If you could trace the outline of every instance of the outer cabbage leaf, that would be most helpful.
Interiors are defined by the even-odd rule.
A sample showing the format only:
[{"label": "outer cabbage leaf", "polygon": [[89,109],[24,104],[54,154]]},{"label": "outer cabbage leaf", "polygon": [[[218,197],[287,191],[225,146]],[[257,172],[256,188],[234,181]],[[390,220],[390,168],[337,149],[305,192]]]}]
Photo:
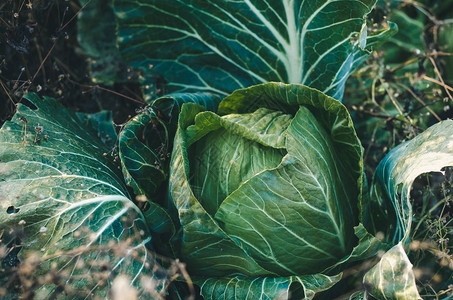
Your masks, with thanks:
[{"label": "outer cabbage leaf", "polygon": [[119,153],[126,181],[126,183],[132,187],[137,195],[148,195],[148,197],[156,193],[158,189],[165,180],[166,176],[164,169],[169,164],[165,161],[170,159],[167,155],[169,139],[165,124],[158,118],[152,109],[147,108],[146,111],[141,113],[130,120],[124,127],[119,136]]},{"label": "outer cabbage leaf", "polygon": [[[3,239],[18,239],[21,246],[19,258],[24,259],[33,252],[41,253],[44,271],[52,264],[60,271],[69,275],[68,279],[83,293],[91,290],[94,294],[105,297],[111,284],[110,279],[105,286],[85,280],[82,275],[87,272],[85,268],[75,267],[83,262],[89,268],[97,263],[107,262],[106,267],[111,273],[112,277],[119,273],[129,275],[133,284],[137,284],[141,276],[153,276],[152,266],[157,265],[150,250],[151,236],[145,217],[140,210],[130,199],[118,166],[114,164],[112,158],[103,156],[109,149],[97,137],[95,132],[81,123],[74,114],[67,110],[54,99],[47,98],[41,99],[36,94],[28,94],[27,98],[37,109],[32,109],[24,105],[18,105],[18,110],[12,120],[5,123],[0,132],[0,227],[3,233]],[[163,288],[165,281],[158,281],[158,288]],[[78,297],[89,297],[87,293]],[[14,234],[23,231],[20,235]]]},{"label": "outer cabbage leaf", "polygon": [[[184,1],[180,0],[163,1],[159,0],[115,0],[115,9],[118,25],[118,43],[123,57],[134,67],[140,68],[151,77],[162,78],[167,82],[166,88],[167,92],[184,91],[209,91],[226,95],[237,89],[271,81],[290,83],[302,83],[318,89],[338,99],[342,98],[345,81],[354,68],[365,59],[368,53],[364,48],[367,41],[374,43],[386,34],[382,33],[366,38],[365,16],[369,13],[375,4],[375,0],[357,1],[318,0],[314,1],[288,0],[247,0],[243,1],[203,0]],[[395,28],[388,30],[393,33]]]},{"label": "outer cabbage leaf", "polygon": [[[182,237],[178,240],[181,250],[179,257],[187,264],[189,272],[197,277],[197,283],[203,286],[202,291],[204,296],[228,297],[236,293],[240,296],[248,288],[255,291],[255,283],[260,282],[266,284],[278,278],[279,272],[260,264],[247,244],[237,236],[229,235],[225,230],[221,222],[208,212],[191,185],[193,178],[190,165],[194,163],[190,147],[193,142],[200,139],[199,133],[206,134],[206,127],[208,132],[224,126],[234,128],[246,136],[254,125],[259,129],[262,124],[253,124],[247,121],[254,119],[253,114],[248,118],[241,119],[241,115],[252,113],[261,113],[263,109],[276,110],[295,116],[302,105],[304,111],[313,114],[318,122],[330,139],[336,150],[338,168],[349,172],[344,177],[350,198],[344,205],[350,206],[353,212],[349,219],[340,221],[349,225],[351,232],[355,227],[356,240],[353,232],[347,237],[351,239],[347,255],[337,258],[339,264],[370,256],[376,252],[377,244],[359,223],[363,177],[362,148],[353,128],[351,120],[346,108],[339,102],[313,89],[300,85],[289,85],[278,83],[269,83],[237,91],[222,101],[218,111],[222,118],[204,110],[202,106],[191,104],[183,105],[179,118],[178,130],[176,134],[170,171],[170,184],[169,188],[173,202],[177,209],[182,230]],[[295,278],[292,284],[300,287],[309,285],[309,281],[324,275],[317,274],[309,280],[307,276],[303,274],[290,274]],[[256,295],[270,298],[279,296],[274,287],[267,286],[264,290],[258,290]],[[265,132],[249,137],[261,142],[272,141],[278,145],[278,139],[268,139]],[[318,284],[311,292],[305,291],[307,297],[312,297],[314,293],[329,287]],[[289,277],[280,277],[279,282],[285,286],[283,292],[287,291]],[[249,181],[245,181],[239,188],[246,186]],[[272,128],[272,126],[263,126],[263,128]],[[315,215],[318,211],[309,211]],[[244,275],[235,278],[239,273]],[[336,281],[332,276],[329,280]]]},{"label": "outer cabbage leaf", "polygon": [[[189,270],[196,268],[190,273],[194,275],[214,276],[222,275],[230,270],[238,271],[246,275],[255,276],[269,273],[255,262],[250,255],[242,245],[238,244],[222,230],[212,217],[207,213],[203,207],[195,197],[190,186],[189,179],[190,175],[187,160],[186,138],[183,130],[177,130],[172,156],[170,174],[169,189],[173,202],[178,210],[180,223],[184,232],[181,243],[182,243],[181,253],[184,258]],[[189,103],[183,106],[179,119],[178,128],[187,128],[193,122],[195,115],[204,110],[203,106]]]},{"label": "outer cabbage leaf", "polygon": [[159,98],[153,101],[150,107],[145,108],[144,111],[136,116],[128,122],[120,133],[119,140],[119,153],[125,176],[127,182],[134,190],[136,194],[143,195],[147,195],[150,199],[154,197],[163,183],[168,179],[168,172],[173,141],[176,130],[178,117],[182,104],[191,102],[203,105],[209,110],[216,110],[221,99],[217,95],[210,93],[199,93],[195,94],[174,94]]},{"label": "outer cabbage leaf", "polygon": [[412,265],[407,256],[404,250],[402,243],[399,243],[383,255],[378,264],[365,274],[363,281],[368,293],[379,299],[388,299],[409,300],[422,299],[417,291],[414,274],[412,270]]},{"label": "outer cabbage leaf", "polygon": [[201,293],[206,297],[213,299],[242,299],[246,300],[261,299],[290,299],[312,299],[316,293],[329,289],[341,279],[341,274],[336,276],[328,276],[320,274],[315,275],[280,277],[261,277],[253,278],[240,276],[226,277],[220,279],[212,278],[205,280],[201,285]]},{"label": "outer cabbage leaf", "polygon": [[[398,245],[393,248],[383,256],[382,261],[366,275],[364,282],[370,284],[370,294],[379,299],[411,299],[420,298],[417,292],[411,265],[402,247],[408,239],[412,222],[412,208],[410,200],[410,190],[415,179],[421,174],[431,172],[440,172],[444,167],[453,166],[453,121],[447,120],[434,125],[413,139],[401,144],[390,152],[381,162],[377,168],[373,182],[371,204],[367,211],[365,219],[370,220],[368,226],[376,232],[380,231],[386,234],[387,239]],[[389,227],[385,224],[395,224]]]}]

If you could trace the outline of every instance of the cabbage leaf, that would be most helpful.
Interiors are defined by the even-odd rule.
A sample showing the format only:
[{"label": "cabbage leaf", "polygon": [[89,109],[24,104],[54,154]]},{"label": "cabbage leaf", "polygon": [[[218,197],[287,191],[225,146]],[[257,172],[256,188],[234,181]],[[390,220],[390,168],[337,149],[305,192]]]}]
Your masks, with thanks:
[{"label": "cabbage leaf", "polygon": [[[89,267],[94,274],[97,265],[106,264],[106,270],[112,275],[127,274],[136,287],[142,276],[153,276],[152,266],[157,266],[151,247],[151,233],[154,229],[139,208],[131,201],[118,165],[113,162],[113,157],[105,154],[111,150],[98,138],[95,130],[84,125],[75,114],[69,111],[54,99],[48,98],[40,99],[36,94],[28,94],[29,107],[19,103],[17,112],[11,121],[7,121],[0,130],[0,225],[3,241],[14,247],[20,247],[19,259],[24,260],[33,253],[39,253],[45,270],[53,266],[81,289],[77,292],[88,294],[78,297],[87,297],[94,289],[98,295],[107,295],[112,280],[107,278],[106,284],[85,280],[83,276]],[[165,284],[165,280],[159,283],[162,289]],[[44,286],[49,292],[53,286]],[[82,264],[88,267],[76,267]]]},{"label": "cabbage leaf", "polygon": [[352,70],[365,59],[369,52],[364,48],[397,31],[393,23],[389,29],[368,37],[365,18],[374,6],[376,0],[348,1],[324,0],[308,1],[294,0],[247,0],[243,1],[201,0],[184,1],[180,0],[163,1],[159,0],[116,0],[114,5],[118,26],[118,43],[122,57],[134,67],[140,68],[148,77],[166,81],[166,93],[176,92],[208,91],[226,95],[237,89],[268,82],[301,83],[320,90],[338,99],[342,98],[345,82]]},{"label": "cabbage leaf", "polygon": [[[214,295],[220,299],[239,295],[246,299],[263,298],[270,299],[293,292],[295,297],[310,299],[318,292],[329,288],[342,277],[335,272],[340,265],[375,254],[379,245],[360,223],[360,213],[363,175],[362,150],[346,108],[338,101],[306,86],[269,83],[236,91],[221,102],[217,114],[205,111],[203,106],[188,103],[182,106],[172,156],[169,192],[176,208],[182,229],[181,236],[176,242],[180,250],[179,257],[185,262],[196,283],[202,287],[202,295],[208,297]],[[248,152],[255,148],[267,147],[272,160],[264,162],[258,157],[252,159]],[[249,174],[247,170],[227,170],[228,162],[232,160],[242,163],[254,170],[265,168],[256,174]],[[223,130],[248,140],[249,147],[241,146],[245,141],[222,140],[223,133],[217,130]],[[217,156],[202,153],[209,143]],[[300,248],[308,253],[305,259],[297,256]],[[193,172],[197,167],[207,171],[206,176]],[[295,160],[300,160],[301,167],[293,171]],[[322,247],[324,252],[320,261],[317,247]],[[336,268],[327,273],[322,270],[329,267]],[[319,150],[325,159],[319,162]],[[303,192],[306,199],[300,198],[298,192]],[[301,199],[291,204],[289,199]],[[240,184],[235,176],[243,177]],[[228,196],[222,200],[221,192]],[[317,159],[310,168],[310,161]],[[278,211],[288,207],[290,211]],[[320,241],[324,236],[330,240]],[[210,161],[221,160],[215,164]]]},{"label": "cabbage leaf", "polygon": [[413,139],[401,144],[388,153],[377,168],[371,190],[372,194],[371,205],[367,212],[367,218],[372,221],[368,225],[376,232],[380,231],[385,234],[387,239],[396,245],[386,253],[378,264],[365,275],[364,282],[370,288],[369,293],[379,299],[421,299],[417,291],[411,263],[407,257],[403,247],[408,241],[412,223],[412,208],[410,193],[413,182],[419,175],[430,172],[441,172],[444,167],[453,166],[453,120],[445,120],[434,125]]}]

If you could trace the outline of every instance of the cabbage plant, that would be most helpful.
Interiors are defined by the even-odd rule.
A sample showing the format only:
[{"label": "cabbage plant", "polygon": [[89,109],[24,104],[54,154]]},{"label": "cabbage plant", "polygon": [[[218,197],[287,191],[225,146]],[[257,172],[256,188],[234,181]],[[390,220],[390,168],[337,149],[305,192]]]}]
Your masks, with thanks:
[{"label": "cabbage plant", "polygon": [[[79,287],[77,297],[85,297],[89,294],[107,295],[113,276],[125,273],[144,298],[149,291],[143,280],[154,280],[159,291],[167,286],[169,278],[164,277],[152,252],[171,253],[184,262],[193,281],[200,286],[202,296],[215,299],[270,299],[292,297],[310,299],[318,292],[331,289],[342,277],[342,271],[354,262],[376,256],[378,250],[385,250],[394,245],[364,277],[366,288],[350,299],[361,299],[369,294],[378,299],[419,299],[411,263],[406,256],[405,247],[410,232],[412,213],[409,192],[413,181],[419,174],[436,171],[453,164],[453,121],[443,121],[390,152],[378,167],[371,189],[371,202],[366,201],[363,179],[362,150],[346,108],[338,101],[306,86],[270,83],[236,91],[216,105],[217,97],[211,98],[206,94],[191,94],[161,98],[148,112],[149,121],[141,115],[119,134],[122,147],[129,147],[149,163],[131,163],[123,156],[123,175],[107,153],[113,142],[98,137],[115,136],[111,121],[105,113],[93,116],[75,115],[53,99],[42,99],[32,94],[26,97],[34,106],[19,105],[17,114],[0,129],[0,217],[2,238],[13,250],[6,259],[24,259],[32,253],[42,253],[41,270],[58,270],[64,278]],[[153,187],[145,189],[147,177],[151,184],[154,173],[147,172],[155,157],[146,155],[146,148],[139,135],[139,125],[155,124],[157,107],[171,109],[173,118],[179,114],[171,159],[168,191],[159,187],[155,192],[160,197],[147,199],[146,205],[135,199],[125,186],[125,182],[134,188],[135,193],[153,191]],[[102,266],[109,276],[104,283],[92,283],[83,276],[85,269],[95,270],[96,266]],[[37,297],[45,298],[56,290],[54,285],[45,284],[36,290]],[[382,243],[373,236],[380,230],[386,235]],[[170,199],[163,202],[166,193]],[[123,148],[123,153],[133,157]]]},{"label": "cabbage plant", "polygon": [[329,269],[341,267],[345,262],[366,257],[377,244],[364,230],[360,220],[362,204],[363,180],[362,148],[354,130],[352,122],[346,108],[336,100],[306,86],[269,83],[234,92],[220,103],[217,113],[211,112],[196,104],[184,104],[180,114],[171,162],[169,191],[177,209],[182,231],[180,243],[180,256],[187,264],[191,274],[198,276],[203,288],[202,295],[226,298],[243,298],[276,297],[270,290],[288,294],[293,288],[305,296],[328,288],[339,280],[341,276],[327,276]]},{"label": "cabbage plant", "polygon": [[[409,194],[412,182],[419,175],[453,165],[452,121],[444,121],[391,151],[379,165],[369,193],[364,183],[363,150],[346,107],[341,104],[346,79],[380,41],[396,31],[394,25],[368,36],[365,18],[375,4],[375,0],[317,1],[270,0],[220,1],[100,0],[80,14],[80,41],[86,52],[95,58],[105,58],[93,64],[93,80],[106,83],[128,81],[118,68],[125,62],[138,70],[148,105],[124,126],[118,136],[118,158],[115,154],[116,133],[107,112],[92,116],[73,114],[55,100],[30,94],[25,97],[32,105],[19,104],[16,115],[0,129],[0,237],[11,250],[4,261],[24,260],[32,253],[40,253],[42,270],[56,271],[79,289],[76,298],[107,297],[114,276],[126,274],[141,298],[149,298],[150,286],[159,292],[166,290],[174,274],[163,273],[156,252],[184,261],[191,279],[201,288],[201,295],[209,299],[242,299],[313,298],[316,293],[328,290],[341,280],[343,271],[356,262],[373,257],[381,250],[387,251],[363,279],[364,288],[350,299],[362,299],[371,295],[378,299],[419,299],[414,273],[405,251],[411,229],[412,213]],[[61,287],[46,283],[36,289],[38,298],[47,298]],[[99,270],[108,275],[99,282],[86,279],[86,271]],[[185,297],[179,285],[171,285],[169,290]],[[378,232],[384,232],[384,241],[376,239]],[[101,14],[106,26],[97,26]],[[156,93],[166,95],[156,99]]]},{"label": "cabbage plant", "polygon": [[[379,299],[420,299],[411,265],[403,246],[408,240],[412,219],[412,212],[409,194],[412,182],[422,173],[437,171],[453,163],[453,146],[449,140],[453,131],[453,122],[447,121],[437,124],[413,140],[400,145],[381,162],[373,182],[371,202],[366,200],[363,173],[363,151],[346,108],[338,101],[314,89],[296,84],[269,83],[236,91],[222,100],[216,113],[207,110],[202,106],[192,103],[184,104],[180,113],[170,168],[169,194],[176,208],[181,230],[175,241],[177,256],[187,263],[188,269],[201,288],[201,294],[207,298],[220,299],[274,299],[278,297],[311,299],[316,293],[330,288],[341,279],[343,270],[356,261],[376,256],[379,250],[387,250],[394,245],[364,277],[364,284],[369,289],[353,295],[357,300],[370,294]],[[385,234],[384,242],[374,237],[379,231]],[[402,184],[401,198],[397,191]]]}]

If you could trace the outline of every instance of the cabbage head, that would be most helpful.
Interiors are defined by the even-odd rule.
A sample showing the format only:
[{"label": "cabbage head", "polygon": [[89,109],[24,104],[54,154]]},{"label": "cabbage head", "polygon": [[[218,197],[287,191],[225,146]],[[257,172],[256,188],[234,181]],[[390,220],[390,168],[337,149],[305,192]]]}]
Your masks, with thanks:
[{"label": "cabbage head", "polygon": [[311,298],[315,292],[328,289],[341,278],[335,274],[346,262],[362,258],[375,246],[360,221],[362,201],[363,172],[362,149],[345,106],[338,101],[314,89],[296,84],[267,83],[236,91],[222,101],[217,112],[205,111],[203,106],[192,103],[184,104],[181,111],[175,139],[170,172],[170,193],[182,229],[177,239],[180,258],[186,263],[190,273],[201,286],[203,295],[217,299],[251,299],[294,296]]}]

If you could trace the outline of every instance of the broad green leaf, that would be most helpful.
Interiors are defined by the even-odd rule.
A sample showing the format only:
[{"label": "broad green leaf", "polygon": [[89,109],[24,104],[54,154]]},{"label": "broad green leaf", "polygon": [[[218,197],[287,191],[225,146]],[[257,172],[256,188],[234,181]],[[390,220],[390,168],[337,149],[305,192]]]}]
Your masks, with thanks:
[{"label": "broad green leaf", "polygon": [[301,105],[306,106],[316,118],[317,122],[328,132],[335,148],[337,149],[336,154],[343,169],[351,170],[350,175],[356,177],[357,181],[356,185],[359,191],[359,195],[355,198],[360,205],[361,201],[363,174],[362,148],[354,129],[350,116],[346,108],[339,102],[312,88],[297,84],[268,83],[236,91],[229,96],[223,99],[218,110],[218,115],[237,114],[241,114],[253,112],[262,107],[295,115]]},{"label": "broad green leaf", "polygon": [[237,89],[271,81],[304,84],[320,90],[338,99],[342,98],[345,81],[351,72],[367,55],[365,33],[358,37],[367,16],[375,4],[375,0],[349,1],[317,0],[313,1],[291,0],[247,0],[243,1],[203,0],[184,1],[180,0],[163,1],[157,0],[116,0],[114,7],[118,24],[118,42],[122,55],[131,65],[156,78],[163,77],[167,83],[166,88],[167,92],[182,91],[209,91],[225,95]]},{"label": "broad green leaf", "polygon": [[[277,260],[266,265],[261,258],[256,255],[256,250],[241,237],[228,234],[222,221],[218,220],[210,211],[216,211],[215,205],[207,210],[191,184],[193,177],[193,168],[200,167],[201,161],[194,159],[199,152],[195,145],[210,133],[222,129],[242,136],[246,139],[264,146],[280,149],[284,146],[293,157],[301,160],[300,164],[307,163],[306,158],[297,150],[304,141],[301,137],[316,143],[316,149],[305,146],[307,157],[316,157],[314,168],[323,168],[324,164],[332,168],[332,173],[323,175],[331,177],[334,183],[339,184],[338,177],[346,187],[337,186],[335,190],[329,186],[324,198],[315,204],[318,211],[308,213],[315,214],[324,209],[325,215],[329,214],[328,206],[332,209],[328,224],[313,224],[326,231],[332,229],[337,225],[340,233],[346,233],[343,253],[338,241],[330,246],[339,249],[330,263],[334,264],[352,251],[360,237],[354,238],[354,227],[360,223],[359,214],[363,174],[362,159],[362,149],[356,135],[346,108],[338,101],[306,86],[269,83],[237,91],[223,100],[220,105],[218,113],[223,116],[204,111],[204,107],[193,104],[184,104],[181,111],[172,156],[169,188],[173,202],[178,212],[182,231],[180,241],[181,252],[179,256],[187,265],[189,272],[201,280],[214,277],[211,285],[205,286],[207,293],[218,287],[217,295],[233,293],[225,278],[231,279],[240,274],[250,277],[265,284],[279,276],[293,275],[302,277],[324,269],[325,265],[316,270],[308,268],[304,261],[292,270],[273,267],[271,263],[279,265]],[[338,199],[342,198],[341,209],[346,209],[343,215],[336,212],[338,208],[332,206],[330,202],[337,188],[339,194]],[[288,232],[281,226],[283,232],[272,232],[272,237],[281,242],[280,234],[287,243]],[[329,154],[328,161],[319,162],[319,157],[314,154],[322,148]],[[371,242],[356,251],[356,255],[364,254],[369,255],[367,249],[373,247]],[[240,184],[236,191],[240,190],[262,174],[269,173],[265,171]],[[309,128],[306,135],[298,132],[301,123],[306,122]],[[263,227],[276,227],[269,218],[264,223],[260,222],[259,231]],[[238,289],[254,286],[251,281],[248,286],[244,280],[244,285],[230,285],[237,288],[237,293],[244,293]],[[224,145],[221,141],[212,145],[214,150],[223,151]],[[261,165],[271,172],[280,166]],[[278,202],[287,203],[285,199],[273,197],[279,201],[270,204],[276,207]],[[251,220],[262,213],[254,211],[247,220]],[[320,187],[319,182],[306,188],[315,190]],[[283,214],[277,210],[272,212],[277,218],[281,218]],[[282,189],[273,192],[286,193],[287,181]],[[300,214],[292,214],[290,219],[300,219]],[[293,163],[290,157],[280,165]],[[258,188],[265,189],[265,193],[269,193],[269,189],[262,184]],[[224,153],[225,159],[230,159],[230,153]],[[332,154],[338,166],[332,165]],[[291,248],[298,253],[298,244]],[[245,228],[247,224],[241,220],[240,225]],[[272,114],[273,118],[266,119],[266,114]],[[265,181],[272,185],[274,179]],[[300,241],[293,235],[291,240]],[[212,180],[211,176],[206,176],[207,181]],[[329,185],[322,181],[323,188]],[[317,132],[311,127],[319,127]],[[365,230],[361,236],[367,236]],[[294,260],[299,258],[291,254]],[[312,125],[314,119],[317,125]],[[296,114],[301,114],[295,119]]]},{"label": "broad green leaf", "polygon": [[[18,110],[12,120],[5,123],[0,131],[0,227],[9,237],[19,239],[22,246],[18,256],[22,260],[32,253],[37,252],[48,269],[53,263],[62,274],[68,274],[68,280],[83,293],[93,293],[102,297],[106,296],[111,283],[108,279],[106,285],[84,279],[83,275],[91,268],[94,273],[97,265],[105,263],[112,277],[120,273],[129,275],[133,284],[138,284],[141,276],[153,276],[152,266],[157,265],[150,249],[151,237],[144,215],[130,199],[118,166],[114,163],[112,157],[102,155],[109,150],[93,132],[79,121],[74,113],[70,112],[54,99],[48,98],[40,99],[36,94],[27,94],[27,98],[37,109],[32,109],[24,105],[18,105]],[[23,234],[17,236],[13,233],[22,230]],[[82,262],[86,267],[77,268]]]},{"label": "broad green leaf", "polygon": [[237,243],[222,230],[212,216],[208,214],[193,194],[189,181],[189,173],[188,156],[184,130],[194,122],[195,115],[204,110],[204,107],[193,103],[188,103],[183,106],[179,117],[178,128],[173,149],[170,173],[169,189],[174,204],[178,210],[179,218],[183,231],[181,242],[181,251],[180,255],[193,275],[206,276],[219,276],[239,272],[251,276],[273,274],[258,265],[243,246]]},{"label": "broad green leaf", "polygon": [[283,276],[294,274],[304,274],[317,273],[334,264],[351,252],[355,242],[353,228],[358,221],[357,202],[350,199],[358,199],[356,183],[357,178],[350,177],[350,171],[341,167],[332,141],[326,130],[318,123],[314,115],[305,107],[301,106],[285,133],[287,155],[278,167],[257,174],[245,182],[226,198],[215,215],[216,219],[222,222],[225,231],[248,246],[252,254],[263,267]]},{"label": "broad green leaf", "polygon": [[[420,298],[416,289],[415,282],[413,278],[412,267],[403,249],[403,245],[408,239],[412,223],[412,207],[410,196],[410,192],[413,182],[419,175],[430,172],[441,172],[442,168],[453,165],[453,121],[446,120],[428,128],[425,132],[393,149],[381,162],[376,171],[372,187],[371,204],[367,211],[366,218],[370,221],[368,226],[376,232],[380,231],[386,234],[386,238],[397,245],[384,255],[380,263],[366,274],[365,281],[370,284],[370,293],[379,299],[413,299]],[[393,224],[390,228],[387,224]]]},{"label": "broad green leaf", "polygon": [[156,115],[152,109],[146,107],[146,111],[136,116],[125,125],[119,136],[119,153],[127,184],[133,187],[135,193],[139,195],[146,195],[150,197],[157,192],[158,189],[165,180],[166,176],[165,170],[170,159],[168,154],[169,142],[168,132],[165,125]]},{"label": "broad green leaf", "polygon": [[253,278],[241,276],[226,277],[218,278],[211,278],[198,282],[195,280],[201,287],[201,293],[205,298],[218,299],[242,299],[246,300],[261,299],[269,299],[267,300],[280,299],[312,299],[316,293],[329,289],[341,279],[341,274],[334,276],[328,276],[320,274],[315,275],[295,276],[285,277],[257,277]]},{"label": "broad green leaf", "polygon": [[218,105],[221,100],[219,96],[209,93],[198,93],[194,94],[174,94],[159,98],[153,101],[151,106],[144,109],[144,111],[129,121],[124,127],[119,136],[119,153],[125,176],[127,182],[134,190],[136,194],[140,194],[146,195],[151,198],[155,198],[157,192],[162,185],[168,178],[168,172],[170,160],[170,155],[176,130],[178,117],[182,104],[191,102],[203,105],[209,110],[216,110]]},{"label": "broad green leaf", "polygon": [[418,293],[416,286],[415,279],[412,269],[412,265],[407,256],[401,243],[399,243],[383,255],[378,264],[365,274],[363,281],[364,284],[367,289],[367,292],[378,299],[385,299],[408,300],[422,299]]}]

